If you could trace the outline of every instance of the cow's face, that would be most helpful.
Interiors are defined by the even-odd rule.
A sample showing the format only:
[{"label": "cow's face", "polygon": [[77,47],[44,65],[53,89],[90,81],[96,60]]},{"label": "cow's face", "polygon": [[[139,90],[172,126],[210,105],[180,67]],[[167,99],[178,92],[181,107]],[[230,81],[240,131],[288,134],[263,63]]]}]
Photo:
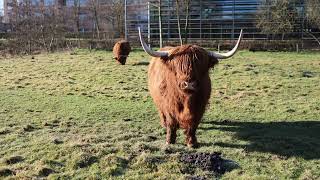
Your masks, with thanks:
[{"label": "cow's face", "polygon": [[126,63],[127,56],[123,56],[119,55],[121,56],[115,57],[113,58],[121,64],[121,65],[125,65]]},{"label": "cow's face", "polygon": [[167,59],[163,59],[168,67],[175,75],[176,83],[180,90],[184,92],[189,93],[197,91],[199,85],[201,80],[204,79],[204,76],[208,75],[209,68],[219,62],[216,58],[209,56],[206,50],[198,46],[190,45],[184,45],[186,46],[181,46],[170,49],[170,53]]}]

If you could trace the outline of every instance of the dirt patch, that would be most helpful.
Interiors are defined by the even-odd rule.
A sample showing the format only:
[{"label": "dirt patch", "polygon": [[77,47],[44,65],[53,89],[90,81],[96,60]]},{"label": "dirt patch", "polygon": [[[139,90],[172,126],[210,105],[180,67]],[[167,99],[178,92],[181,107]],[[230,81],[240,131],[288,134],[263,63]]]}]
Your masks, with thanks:
[{"label": "dirt patch", "polygon": [[187,175],[186,180],[206,180],[207,178],[200,176],[188,176]]},{"label": "dirt patch", "polygon": [[0,177],[4,177],[8,176],[15,175],[15,172],[9,169],[3,168],[5,169],[0,169]]},{"label": "dirt patch", "polygon": [[30,125],[27,125],[23,127],[23,131],[26,132],[31,132],[35,130],[36,128],[34,126]]},{"label": "dirt patch", "polygon": [[213,152],[215,153],[201,153],[183,154],[180,159],[180,160],[185,163],[191,164],[204,170],[205,170],[216,173],[217,174],[224,174],[226,171],[226,169],[224,165],[224,161],[221,157],[221,153]]},{"label": "dirt patch", "polygon": [[7,165],[14,164],[18,163],[23,161],[25,159],[21,156],[13,156],[5,160],[5,162]]},{"label": "dirt patch", "polygon": [[4,135],[9,133],[11,132],[7,129],[0,129],[0,135]]},{"label": "dirt patch", "polygon": [[84,168],[89,166],[98,161],[98,158],[89,154],[82,154],[77,161],[76,161],[74,166],[80,168]]},{"label": "dirt patch", "polygon": [[52,169],[45,167],[41,168],[38,170],[38,175],[42,177],[46,177],[53,173],[54,173],[56,172]]},{"label": "dirt patch", "polygon": [[59,125],[59,120],[58,122],[54,121],[50,122],[43,122],[42,126],[43,125],[45,127],[52,128],[60,126]]},{"label": "dirt patch", "polygon": [[152,142],[158,139],[156,138],[158,137],[153,136],[147,136],[147,142]]},{"label": "dirt patch", "polygon": [[63,144],[63,140],[62,140],[58,138],[55,138],[51,141],[55,144]]},{"label": "dirt patch", "polygon": [[313,73],[309,71],[303,71],[302,73],[302,77],[310,78],[314,76],[314,73]]},{"label": "dirt patch", "polygon": [[128,121],[132,121],[132,119],[130,118],[123,118],[123,121],[128,122]]}]

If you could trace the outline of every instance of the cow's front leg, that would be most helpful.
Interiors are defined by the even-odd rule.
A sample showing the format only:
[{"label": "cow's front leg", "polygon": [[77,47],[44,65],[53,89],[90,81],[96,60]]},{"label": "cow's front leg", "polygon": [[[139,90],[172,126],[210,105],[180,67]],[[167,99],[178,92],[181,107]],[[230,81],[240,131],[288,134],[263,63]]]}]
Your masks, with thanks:
[{"label": "cow's front leg", "polygon": [[190,147],[194,148],[198,147],[198,144],[196,136],[196,129],[194,128],[187,128],[184,132],[186,136],[186,143],[188,147]]},{"label": "cow's front leg", "polygon": [[176,134],[177,128],[173,126],[168,126],[166,129],[167,132],[166,137],[166,144],[174,144],[176,143],[176,139],[177,135]]},{"label": "cow's front leg", "polygon": [[163,128],[167,128],[167,122],[165,114],[161,111],[159,111],[159,113],[161,125]]}]

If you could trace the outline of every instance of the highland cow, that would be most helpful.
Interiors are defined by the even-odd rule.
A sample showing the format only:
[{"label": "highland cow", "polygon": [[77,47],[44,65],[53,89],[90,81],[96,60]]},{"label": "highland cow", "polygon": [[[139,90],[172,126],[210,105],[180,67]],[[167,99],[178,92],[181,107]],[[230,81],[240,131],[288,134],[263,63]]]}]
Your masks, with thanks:
[{"label": "highland cow", "polygon": [[118,62],[123,65],[125,65],[127,58],[131,50],[131,48],[129,42],[125,40],[120,40],[122,41],[119,41],[114,45],[113,50],[114,57],[113,58]]},{"label": "highland cow", "polygon": [[176,132],[178,128],[183,128],[186,136],[186,144],[190,147],[196,147],[198,143],[196,137],[196,130],[200,122],[211,94],[211,83],[209,75],[209,69],[214,67],[219,61],[218,59],[225,59],[234,55],[238,48],[242,37],[242,30],[236,45],[232,50],[226,53],[219,53],[208,51],[196,45],[184,45],[176,47],[167,47],[163,48],[158,51],[154,51],[149,48],[143,39],[139,28],[140,41],[145,52],[153,57],[150,63],[148,71],[148,87],[152,98],[158,110],[161,120],[161,124],[166,130],[166,144],[174,144],[176,140]]}]

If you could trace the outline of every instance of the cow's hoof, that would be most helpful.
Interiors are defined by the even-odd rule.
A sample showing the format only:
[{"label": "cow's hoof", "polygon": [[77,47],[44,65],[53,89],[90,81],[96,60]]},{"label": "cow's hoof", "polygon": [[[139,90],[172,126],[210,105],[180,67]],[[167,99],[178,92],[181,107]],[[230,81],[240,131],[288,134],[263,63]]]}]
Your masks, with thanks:
[{"label": "cow's hoof", "polygon": [[175,141],[170,142],[166,141],[166,145],[176,144],[175,143]]},{"label": "cow's hoof", "polygon": [[190,144],[192,143],[189,144],[188,142],[187,147],[192,148],[198,148],[199,146],[199,144],[197,143]]}]

